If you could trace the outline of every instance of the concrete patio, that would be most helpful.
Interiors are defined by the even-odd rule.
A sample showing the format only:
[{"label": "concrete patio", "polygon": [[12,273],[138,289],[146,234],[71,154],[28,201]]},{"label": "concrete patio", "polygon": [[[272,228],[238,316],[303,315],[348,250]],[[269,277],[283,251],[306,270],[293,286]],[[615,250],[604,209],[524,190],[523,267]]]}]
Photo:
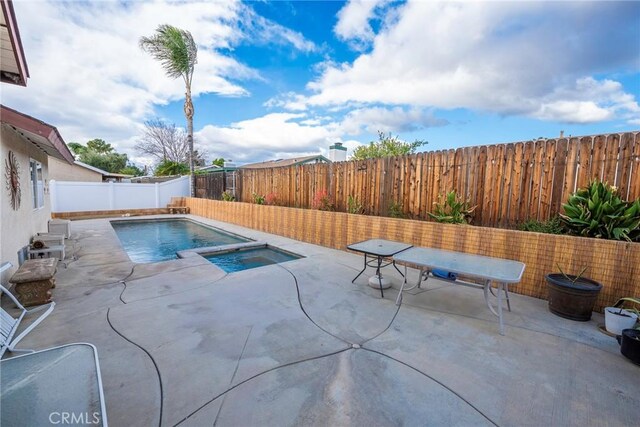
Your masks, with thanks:
[{"label": "concrete patio", "polygon": [[19,344],[21,348],[41,349],[70,342],[90,342],[98,347],[109,421],[112,426],[293,425],[377,425],[636,426],[640,417],[640,369],[621,356],[616,340],[597,331],[601,315],[584,324],[552,316],[544,301],[515,294],[511,296],[512,312],[505,313],[506,335],[498,335],[498,322],[487,308],[479,291],[430,279],[425,288],[405,293],[401,308],[394,305],[401,278],[392,268],[384,271],[395,283],[382,300],[379,291],[366,285],[371,269],[352,285],[351,280],[362,267],[362,257],[193,216],[196,220],[306,256],[299,260],[228,274],[198,256],[152,264],[134,264],[129,260],[107,219],[73,221],[67,262],[59,267],[53,292],[57,306],[51,315]]}]

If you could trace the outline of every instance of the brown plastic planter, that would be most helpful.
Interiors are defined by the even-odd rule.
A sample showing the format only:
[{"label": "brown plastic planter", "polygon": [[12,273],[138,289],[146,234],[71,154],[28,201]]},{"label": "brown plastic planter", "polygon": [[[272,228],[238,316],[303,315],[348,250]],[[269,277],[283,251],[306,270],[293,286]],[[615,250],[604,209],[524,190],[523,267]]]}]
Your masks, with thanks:
[{"label": "brown plastic planter", "polygon": [[[558,273],[553,273],[545,276],[548,286],[548,307],[551,312],[561,317],[578,321],[587,321],[591,319],[594,305],[599,293],[602,288],[602,285],[590,279],[580,277],[574,284],[562,274]],[[575,279],[576,276],[568,275],[569,279]]]}]

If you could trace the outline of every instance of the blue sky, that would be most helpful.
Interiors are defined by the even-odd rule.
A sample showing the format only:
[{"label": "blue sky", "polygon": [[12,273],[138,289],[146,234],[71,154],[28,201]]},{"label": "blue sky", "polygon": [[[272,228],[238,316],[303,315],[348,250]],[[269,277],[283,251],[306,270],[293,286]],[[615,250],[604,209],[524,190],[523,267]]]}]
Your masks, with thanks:
[{"label": "blue sky", "polygon": [[134,151],[145,121],[157,117],[184,127],[182,82],[167,78],[158,64],[136,46],[140,36],[151,35],[158,25],[168,23],[191,31],[200,49],[193,86],[196,142],[211,158],[222,157],[241,163],[327,152],[330,144],[341,141],[350,149],[377,138],[377,130],[390,132],[404,140],[426,140],[428,150],[557,136],[562,129],[567,136],[640,130],[640,2],[393,2],[382,0],[339,2],[278,1],[274,2],[116,1],[69,2],[28,0],[14,3],[31,75],[27,88],[3,86],[2,103],[56,125],[67,142],[103,138],[140,164],[152,162]]}]

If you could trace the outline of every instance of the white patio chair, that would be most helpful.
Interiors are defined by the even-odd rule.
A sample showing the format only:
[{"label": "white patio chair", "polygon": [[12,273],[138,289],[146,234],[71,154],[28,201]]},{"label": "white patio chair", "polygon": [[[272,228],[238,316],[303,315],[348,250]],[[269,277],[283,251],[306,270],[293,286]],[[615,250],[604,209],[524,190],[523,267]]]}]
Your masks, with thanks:
[{"label": "white patio chair", "polygon": [[[34,350],[21,350],[14,348],[18,343],[51,313],[55,306],[55,302],[39,306],[28,311],[4,286],[0,285],[0,295],[7,294],[21,312],[16,319],[0,306],[0,358],[4,355],[5,351],[16,352],[31,352]],[[14,339],[14,336],[18,329],[18,327],[25,316],[41,311],[47,309],[41,315]],[[12,267],[11,263],[7,262],[0,265],[0,274],[4,271]]]},{"label": "white patio chair", "polygon": [[0,361],[0,425],[15,426],[41,426],[55,424],[89,425],[107,427],[107,416],[97,349],[90,343],[74,343],[35,352]]}]

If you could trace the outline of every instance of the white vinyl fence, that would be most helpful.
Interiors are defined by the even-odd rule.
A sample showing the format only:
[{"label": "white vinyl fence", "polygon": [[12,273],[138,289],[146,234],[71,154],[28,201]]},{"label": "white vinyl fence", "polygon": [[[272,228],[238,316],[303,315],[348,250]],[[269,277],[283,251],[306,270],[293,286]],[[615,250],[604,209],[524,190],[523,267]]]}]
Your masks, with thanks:
[{"label": "white vinyl fence", "polygon": [[161,208],[166,207],[172,197],[183,197],[189,195],[189,176],[161,183],[102,183],[90,182],[50,181],[51,212],[73,212],[130,209]]}]

